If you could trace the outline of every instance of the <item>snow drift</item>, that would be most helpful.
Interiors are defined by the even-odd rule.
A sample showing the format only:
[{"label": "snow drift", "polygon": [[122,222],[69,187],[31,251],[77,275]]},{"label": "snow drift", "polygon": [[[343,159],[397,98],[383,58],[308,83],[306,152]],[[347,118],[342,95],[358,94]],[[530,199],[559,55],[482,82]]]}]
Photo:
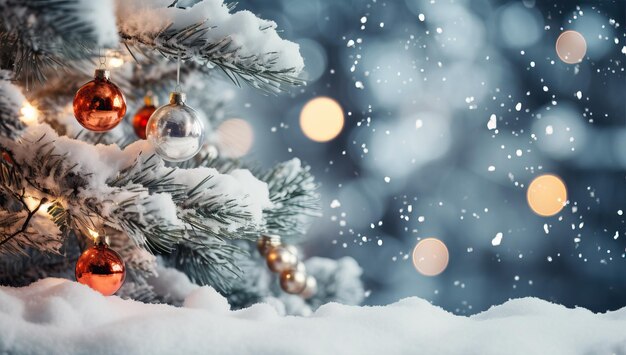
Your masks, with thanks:
[{"label": "snow drift", "polygon": [[270,304],[260,304],[238,311],[230,311],[227,301],[213,289],[206,287],[196,289],[187,296],[182,307],[142,303],[113,297],[105,297],[78,283],[50,277],[23,288],[0,287],[0,352],[27,354],[59,353],[70,354],[108,354],[112,353],[185,354],[205,353],[218,354],[500,354],[626,354],[626,308],[604,314],[595,314],[583,308],[570,309],[533,298],[513,300],[472,317],[455,316],[418,298],[408,298],[391,305],[379,307],[356,307],[331,303],[324,305],[309,317],[280,316]]}]

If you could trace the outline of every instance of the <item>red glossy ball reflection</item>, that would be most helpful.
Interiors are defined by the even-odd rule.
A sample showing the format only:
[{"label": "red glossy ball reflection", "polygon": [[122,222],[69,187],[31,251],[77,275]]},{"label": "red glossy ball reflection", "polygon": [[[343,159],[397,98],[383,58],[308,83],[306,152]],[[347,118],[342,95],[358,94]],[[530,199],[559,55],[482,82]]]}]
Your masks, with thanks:
[{"label": "red glossy ball reflection", "polygon": [[146,139],[146,128],[148,121],[153,113],[157,108],[153,105],[146,105],[141,108],[135,115],[133,119],[132,125],[137,136],[142,139]]},{"label": "red glossy ball reflection", "polygon": [[122,285],[125,279],[125,265],[120,255],[105,244],[99,244],[85,250],[76,263],[75,274],[76,280],[82,284],[86,285],[106,296],[113,295]]},{"label": "red glossy ball reflection", "polygon": [[87,129],[92,131],[101,132],[110,130],[119,124],[123,118],[126,112],[126,106],[125,99],[119,88],[108,79],[108,73],[99,73],[96,71],[96,78],[82,86],[77,92],[74,98],[73,104],[74,114],[78,122]]}]

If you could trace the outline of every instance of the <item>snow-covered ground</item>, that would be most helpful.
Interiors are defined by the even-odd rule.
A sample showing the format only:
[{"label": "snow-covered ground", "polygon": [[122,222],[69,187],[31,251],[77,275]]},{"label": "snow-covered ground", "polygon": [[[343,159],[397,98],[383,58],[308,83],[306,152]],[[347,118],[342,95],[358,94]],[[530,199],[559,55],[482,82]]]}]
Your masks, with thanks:
[{"label": "snow-covered ground", "polygon": [[59,353],[66,354],[287,354],[597,354],[626,354],[626,309],[598,315],[582,308],[572,309],[531,298],[513,300],[472,317],[455,316],[418,298],[410,298],[384,307],[360,307],[331,304],[324,305],[309,317],[280,316],[270,304],[258,304],[244,310],[230,311],[226,300],[209,287],[197,288],[188,295],[183,307],[149,304],[112,297],[104,297],[85,286],[67,280],[49,278],[23,288],[0,287],[0,353],[39,354]]}]

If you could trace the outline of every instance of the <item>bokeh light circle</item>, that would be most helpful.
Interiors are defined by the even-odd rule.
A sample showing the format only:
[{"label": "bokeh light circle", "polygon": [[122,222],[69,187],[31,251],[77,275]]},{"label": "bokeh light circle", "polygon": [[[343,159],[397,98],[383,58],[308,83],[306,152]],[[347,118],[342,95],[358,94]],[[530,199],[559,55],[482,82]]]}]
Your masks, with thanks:
[{"label": "bokeh light circle", "polygon": [[532,131],[537,138],[537,143],[540,150],[552,158],[559,160],[570,159],[584,152],[587,148],[591,140],[588,135],[592,135],[581,118],[582,115],[576,107],[568,102],[560,102],[558,106],[547,106],[536,111],[537,118],[541,115],[540,119],[534,120],[532,124]]},{"label": "bokeh light circle", "polygon": [[534,44],[541,39],[543,23],[543,18],[539,10],[533,8],[529,8],[518,2],[512,2],[504,6],[500,14],[499,25],[500,35],[505,45],[510,48],[526,48]]},{"label": "bokeh light circle", "polygon": [[[369,149],[366,158],[361,160],[367,170],[380,176],[392,176],[396,179],[407,177],[413,172],[429,163],[443,158],[450,148],[452,143],[451,124],[451,119],[446,112],[420,111],[397,120],[382,121],[374,122],[371,126],[376,130],[376,134],[364,135],[367,148]],[[349,148],[361,155],[362,149],[359,144]]]},{"label": "bokeh light circle", "polygon": [[236,118],[226,120],[219,125],[217,132],[220,152],[229,157],[238,158],[248,153],[252,146],[254,139],[254,132],[249,123],[242,119]]},{"label": "bokeh light circle", "polygon": [[304,38],[297,41],[300,47],[300,51],[304,61],[305,66],[302,74],[304,79],[309,83],[311,83],[319,79],[326,71],[328,61],[326,52],[323,46],[316,41],[311,39]]},{"label": "bokeh light circle", "polygon": [[344,123],[344,114],[342,108],[334,99],[327,97],[317,97],[306,103],[300,114],[300,125],[303,132],[309,139],[318,142],[326,142],[332,140],[342,131]]},{"label": "bokeh light circle", "polygon": [[567,202],[567,193],[566,186],[560,178],[554,175],[548,174],[536,177],[530,184],[527,191],[527,200],[532,211],[541,216],[547,217],[552,216],[560,212]]},{"label": "bokeh light circle", "polygon": [[428,276],[435,276],[443,272],[447,267],[449,259],[449,255],[447,247],[441,240],[434,238],[426,238],[417,243],[413,251],[412,258],[413,256],[413,263],[417,271],[423,275]]},{"label": "bokeh light circle", "polygon": [[569,30],[560,34],[556,42],[556,51],[559,58],[564,62],[568,64],[575,64],[579,63],[584,59],[587,49],[587,45],[584,37],[579,32],[571,30]]},{"label": "bokeh light circle", "polygon": [[599,60],[614,50],[621,47],[615,47],[616,42],[609,40],[619,36],[614,32],[619,27],[619,23],[611,24],[611,19],[606,16],[610,14],[603,14],[598,11],[597,7],[587,5],[581,7],[579,11],[581,15],[574,21],[565,20],[563,24],[570,30],[574,30],[584,37],[586,44],[586,52],[585,56],[593,60]]}]

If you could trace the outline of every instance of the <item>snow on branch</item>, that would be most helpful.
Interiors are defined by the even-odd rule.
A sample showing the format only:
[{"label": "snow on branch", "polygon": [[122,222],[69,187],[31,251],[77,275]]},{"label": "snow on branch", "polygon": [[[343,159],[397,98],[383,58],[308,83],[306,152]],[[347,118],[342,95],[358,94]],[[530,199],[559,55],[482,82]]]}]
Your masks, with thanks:
[{"label": "snow on branch", "polygon": [[302,164],[298,157],[289,161],[281,163],[265,173],[260,175],[260,179],[265,181],[268,185],[272,207],[265,210],[266,220],[266,227],[269,233],[282,235],[305,234],[310,217],[320,217],[320,212],[318,186],[310,172],[310,167]]},{"label": "snow on branch", "polygon": [[182,169],[166,167],[161,160],[152,155],[145,158],[140,157],[134,164],[121,171],[117,178],[110,182],[112,185],[123,186],[141,185],[154,194],[168,194],[178,207],[177,216],[186,226],[183,236],[173,253],[162,256],[168,264],[185,272],[193,282],[203,285],[211,285],[222,291],[228,290],[233,279],[240,276],[241,270],[233,260],[243,254],[240,248],[227,242],[231,240],[245,238],[252,239],[257,237],[264,219],[263,211],[272,206],[266,184],[254,178],[248,170],[234,169],[225,174],[218,173],[216,169],[204,167]]},{"label": "snow on branch", "polygon": [[[269,170],[251,169],[258,178],[267,184],[271,206],[263,210],[265,233],[276,234],[286,237],[305,234],[312,218],[321,216],[319,201],[320,197],[317,191],[319,186],[310,171],[310,166],[303,163],[297,157],[290,160],[279,163]],[[181,165],[186,167],[211,166],[224,173],[246,166],[244,162],[237,159],[218,157],[219,158],[205,157],[203,158],[190,160]]]},{"label": "snow on branch", "polygon": [[20,90],[9,81],[12,76],[10,72],[5,70],[0,70],[0,135],[11,138],[16,138],[21,133],[25,126],[20,120],[20,109],[25,101],[25,98]]},{"label": "snow on branch", "polygon": [[115,21],[113,0],[0,0],[0,50],[3,54],[0,58],[0,68],[13,68],[16,74],[24,74],[26,81],[45,80],[45,69],[60,68],[68,66],[68,60],[85,59],[90,57],[96,48],[118,46],[118,37]]},{"label": "snow on branch", "polygon": [[[47,125],[28,126],[19,140],[0,139],[0,146],[11,158],[0,162],[0,193],[11,196],[22,209],[14,212],[6,203],[0,203],[0,214],[6,215],[0,227],[0,243],[6,239],[7,248],[0,247],[0,251],[14,254],[25,253],[29,247],[48,252],[56,252],[71,230],[83,235],[87,229],[98,230],[111,227],[127,241],[150,252],[171,253],[172,258],[194,258],[194,272],[189,276],[196,281],[213,284],[217,287],[227,284],[222,279],[233,277],[239,271],[231,264],[238,248],[228,245],[227,240],[256,236],[263,223],[263,210],[271,206],[266,184],[253,177],[249,171],[239,169],[223,175],[211,168],[181,169],[166,167],[161,159],[156,157],[147,142],[139,141],[122,150],[114,145],[93,145],[66,137],[60,137]],[[47,202],[51,204],[44,213],[38,209]],[[35,201],[35,207],[28,206],[25,197]]]},{"label": "snow on branch", "polygon": [[193,60],[208,69],[214,66],[218,67],[238,86],[241,80],[257,88],[272,92],[280,91],[282,85],[298,85],[303,82],[297,77],[303,68],[304,64],[297,44],[280,38],[276,30],[276,22],[261,19],[248,11],[231,12],[233,6],[223,3],[223,0],[202,0],[187,8],[169,7],[171,0],[150,1],[146,0],[118,0],[117,5],[118,23],[120,34],[127,46],[141,45],[153,48],[169,58],[175,58],[179,56],[184,60]]},{"label": "snow on branch", "polygon": [[[139,155],[134,163],[121,170],[114,180],[109,181],[112,186],[129,186],[138,185],[143,187],[153,194],[167,194],[178,207],[177,217],[190,226],[194,233],[204,233],[218,237],[230,233],[239,232],[242,227],[249,225],[260,225],[262,221],[262,210],[271,206],[269,195],[266,184],[254,178],[249,171],[241,169],[232,170],[227,174],[220,174],[216,169],[204,167],[184,169],[166,167],[163,161],[151,153]],[[141,145],[143,151],[150,152],[151,148],[145,146],[142,141],[127,147],[132,150]]]},{"label": "snow on branch", "polygon": [[187,8],[171,7],[171,0],[4,0],[0,0],[0,54],[0,68],[13,70],[24,82],[45,81],[50,74],[71,66],[74,71],[84,62],[106,53],[106,48],[119,49],[119,38],[136,60],[154,62],[157,52],[170,59],[180,57],[191,62],[186,65],[197,71],[208,72],[217,67],[238,86],[244,82],[256,88],[275,93],[283,90],[284,86],[300,85],[304,82],[298,78],[304,64],[297,44],[283,39],[278,35],[275,22],[261,19],[248,11],[231,12],[234,5],[224,4],[222,0],[201,0]]}]

